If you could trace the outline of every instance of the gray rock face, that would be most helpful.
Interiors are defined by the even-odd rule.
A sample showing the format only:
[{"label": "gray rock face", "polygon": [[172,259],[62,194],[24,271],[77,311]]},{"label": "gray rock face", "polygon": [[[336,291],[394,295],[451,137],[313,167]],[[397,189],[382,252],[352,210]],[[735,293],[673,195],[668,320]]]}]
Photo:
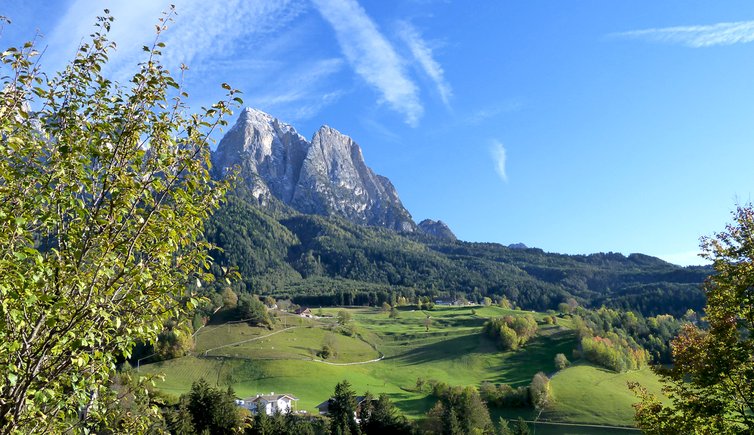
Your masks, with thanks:
[{"label": "gray rock face", "polygon": [[443,221],[439,220],[437,221],[429,219],[424,219],[426,220],[421,221],[418,226],[419,230],[431,236],[443,239],[456,241],[456,237],[449,227]]},{"label": "gray rock face", "polygon": [[212,158],[214,167],[223,175],[233,167],[239,167],[243,178],[259,202],[264,205],[273,196],[302,213],[342,216],[356,223],[385,227],[404,232],[414,231],[416,226],[407,210],[403,206],[394,187],[387,178],[377,175],[365,164],[360,147],[349,137],[328,126],[320,127],[310,143],[292,127],[261,111],[247,108],[241,115],[236,123],[220,142]]}]

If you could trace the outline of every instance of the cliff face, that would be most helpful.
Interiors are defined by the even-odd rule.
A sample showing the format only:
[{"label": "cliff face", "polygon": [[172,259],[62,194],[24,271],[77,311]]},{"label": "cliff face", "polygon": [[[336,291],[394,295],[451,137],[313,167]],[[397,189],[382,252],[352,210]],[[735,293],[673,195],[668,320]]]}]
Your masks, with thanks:
[{"label": "cliff face", "polygon": [[384,227],[403,232],[412,232],[417,228],[409,213],[403,206],[394,187],[387,178],[377,175],[365,164],[361,149],[351,138],[328,126],[321,127],[309,142],[292,127],[263,112],[249,108],[242,113],[236,123],[220,142],[217,149],[213,154],[213,165],[222,175],[234,167],[240,168],[240,175],[250,188],[255,198],[263,205],[267,204],[273,196],[295,209],[304,213],[326,215],[339,215],[356,223]]},{"label": "cliff face", "polygon": [[456,240],[456,236],[447,225],[443,221],[439,220],[437,221],[429,219],[426,219],[419,223],[418,228],[420,231],[437,238],[449,240]]}]

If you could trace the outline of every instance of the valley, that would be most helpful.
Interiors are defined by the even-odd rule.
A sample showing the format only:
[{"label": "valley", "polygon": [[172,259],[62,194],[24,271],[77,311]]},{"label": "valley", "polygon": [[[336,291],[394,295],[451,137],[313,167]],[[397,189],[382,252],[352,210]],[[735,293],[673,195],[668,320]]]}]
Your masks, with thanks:
[{"label": "valley", "polygon": [[[633,395],[626,387],[627,380],[639,381],[655,392],[660,392],[656,377],[646,368],[625,373],[614,373],[577,359],[571,367],[556,372],[553,361],[558,352],[570,356],[578,343],[571,319],[560,316],[555,325],[543,323],[548,314],[506,309],[495,306],[435,307],[431,310],[418,310],[408,306],[397,310],[397,317],[391,318],[388,312],[372,307],[311,309],[316,318],[306,318],[277,311],[278,321],[273,329],[252,327],[245,323],[210,324],[197,331],[195,349],[187,356],[167,361],[144,365],[139,368],[141,374],[164,374],[164,381],[157,384],[159,389],[174,395],[186,393],[194,381],[204,378],[213,385],[223,388],[231,386],[239,397],[275,392],[292,394],[298,398],[297,409],[316,414],[316,406],[330,396],[336,383],[347,378],[357,392],[386,393],[401,411],[411,419],[422,418],[437,400],[427,390],[417,389],[417,380],[478,387],[485,381],[514,387],[527,386],[538,371],[553,375],[551,381],[553,401],[540,416],[531,408],[505,408],[489,407],[492,417],[537,419],[541,421],[612,426],[633,426]],[[501,351],[494,341],[480,333],[486,319],[508,315],[520,316],[532,313],[540,323],[537,335],[517,351]],[[345,311],[350,315],[349,337],[337,323],[338,313]],[[316,354],[326,343],[334,349],[333,355],[325,361]],[[571,426],[553,426],[548,429],[560,433]],[[607,429],[591,428],[598,433]]]}]

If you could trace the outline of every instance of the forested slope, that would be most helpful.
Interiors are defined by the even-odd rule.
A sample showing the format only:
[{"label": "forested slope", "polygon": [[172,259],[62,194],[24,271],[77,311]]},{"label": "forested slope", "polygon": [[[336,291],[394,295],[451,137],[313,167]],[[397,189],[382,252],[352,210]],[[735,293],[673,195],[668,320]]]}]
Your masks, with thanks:
[{"label": "forested slope", "polygon": [[461,295],[472,301],[480,301],[485,297],[496,299],[503,297],[524,308],[542,310],[553,308],[571,298],[588,307],[608,306],[639,311],[646,315],[665,313],[681,315],[689,308],[699,311],[705,302],[699,286],[712,269],[704,267],[680,267],[643,254],[600,253],[588,255],[569,255],[548,253],[536,248],[514,249],[495,243],[473,243],[438,239],[419,234],[403,235],[388,229],[356,225],[339,218],[300,214],[280,206],[275,212],[264,211],[240,194],[232,196],[207,225],[205,235],[223,249],[212,253],[219,266],[236,266],[243,277],[233,285],[240,291],[296,297],[303,301],[322,305],[345,303],[362,304],[379,302],[400,296],[457,297]]}]

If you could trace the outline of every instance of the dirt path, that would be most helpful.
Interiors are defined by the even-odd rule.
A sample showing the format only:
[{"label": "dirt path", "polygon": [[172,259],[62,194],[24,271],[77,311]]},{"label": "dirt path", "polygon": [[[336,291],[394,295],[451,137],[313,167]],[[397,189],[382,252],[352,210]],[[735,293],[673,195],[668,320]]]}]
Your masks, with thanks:
[{"label": "dirt path", "polygon": [[326,364],[337,366],[341,366],[358,365],[367,364],[377,362],[383,359],[384,355],[380,353],[380,357],[378,358],[366,361],[355,362],[345,363],[337,363],[329,362],[321,360],[313,359],[310,361]]}]

